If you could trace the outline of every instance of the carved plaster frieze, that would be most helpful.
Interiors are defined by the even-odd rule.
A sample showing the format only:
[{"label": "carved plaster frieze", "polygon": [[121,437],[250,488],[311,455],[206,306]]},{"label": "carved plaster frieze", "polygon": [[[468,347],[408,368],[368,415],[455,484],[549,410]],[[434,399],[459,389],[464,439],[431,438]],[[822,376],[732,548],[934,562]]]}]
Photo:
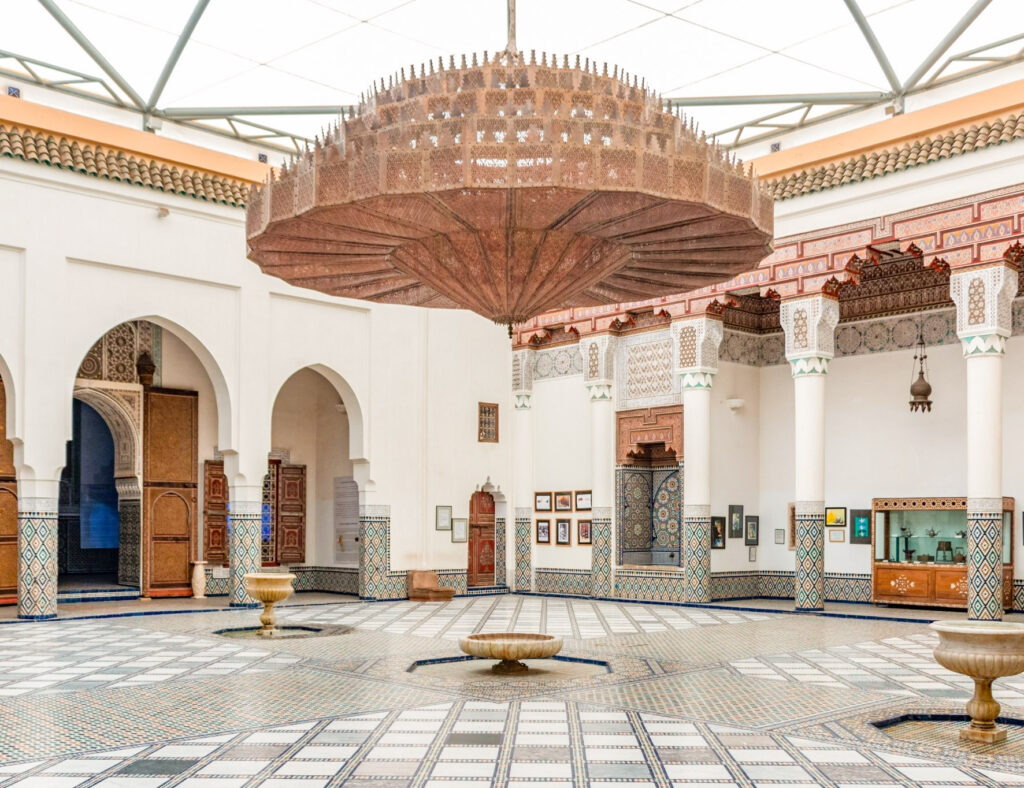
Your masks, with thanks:
[{"label": "carved plaster frieze", "polygon": [[513,392],[531,392],[533,384],[534,361],[535,351],[531,349],[521,349],[513,352],[512,357],[512,386]]},{"label": "carved plaster frieze", "polygon": [[673,356],[676,374],[683,376],[683,387],[687,387],[688,383],[703,388],[705,379],[710,387],[710,378],[718,371],[719,359],[719,348],[722,342],[724,334],[722,319],[704,316],[674,321],[671,327],[671,333],[673,341]]},{"label": "carved plaster frieze", "polygon": [[579,346],[582,359],[584,380],[588,383],[592,381],[610,381],[614,379],[616,338],[609,335],[598,335],[581,339]]}]

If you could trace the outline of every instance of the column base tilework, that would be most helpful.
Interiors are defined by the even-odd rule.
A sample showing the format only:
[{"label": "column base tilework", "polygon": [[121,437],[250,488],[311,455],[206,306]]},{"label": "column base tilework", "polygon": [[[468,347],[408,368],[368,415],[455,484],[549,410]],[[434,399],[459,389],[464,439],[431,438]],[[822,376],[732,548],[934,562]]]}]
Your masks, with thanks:
[{"label": "column base tilework", "polygon": [[591,593],[598,597],[611,597],[613,589],[613,575],[611,558],[612,552],[612,523],[610,507],[595,507],[592,512],[592,521],[591,530],[592,544]]},{"label": "column base tilework", "polygon": [[[748,571],[711,573],[710,601],[765,598],[794,599],[795,572],[756,570]],[[678,570],[645,569],[621,567],[615,571],[614,597],[636,601],[658,601],[685,602],[686,584],[685,573]],[[825,577],[825,600],[837,602],[871,602],[871,574],[847,573],[828,573]],[[1020,599],[1024,608],[1024,580],[1021,580]],[[609,596],[600,593],[594,596]]]},{"label": "column base tilework", "polygon": [[506,519],[503,517],[495,517],[495,557],[494,561],[495,573],[494,581],[496,586],[506,586],[507,582],[506,557]]},{"label": "column base tilework", "polygon": [[972,620],[1001,620],[1003,615],[1002,542],[1002,503],[1000,499],[968,499],[967,528],[967,596],[968,618]]},{"label": "column base tilework", "polygon": [[141,499],[121,499],[118,504],[119,522],[118,584],[140,587],[141,583]]},{"label": "column base tilework", "polygon": [[18,499],[18,616],[23,619],[40,620],[54,618],[57,613],[58,569],[58,503],[56,499],[23,497]]},{"label": "column base tilework", "polygon": [[532,509],[516,508],[515,516],[515,591],[532,591],[532,513]]},{"label": "column base tilework", "polygon": [[536,592],[580,596],[590,596],[592,592],[592,579],[590,570],[570,569],[536,568]]},{"label": "column base tilework", "polygon": [[702,603],[711,601],[710,540],[710,507],[703,505],[684,505],[684,560],[682,565],[685,569],[687,587],[686,598],[688,602]]},{"label": "column base tilework", "polygon": [[811,612],[823,610],[824,600],[824,533],[825,509],[823,501],[800,501],[795,504],[795,514],[797,534],[795,586],[795,602],[797,610]]},{"label": "column base tilework", "polygon": [[261,571],[262,565],[261,517],[263,504],[259,501],[241,501],[231,500],[228,517],[228,539],[230,570],[230,606],[235,607],[255,608],[259,606],[245,591],[244,582],[245,574]]}]

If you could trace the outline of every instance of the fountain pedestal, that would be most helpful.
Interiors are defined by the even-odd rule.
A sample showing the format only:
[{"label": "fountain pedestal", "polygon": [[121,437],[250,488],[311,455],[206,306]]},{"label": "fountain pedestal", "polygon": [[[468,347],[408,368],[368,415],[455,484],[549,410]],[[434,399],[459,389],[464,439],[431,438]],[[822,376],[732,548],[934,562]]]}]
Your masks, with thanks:
[{"label": "fountain pedestal", "polygon": [[526,659],[543,659],[552,657],[561,650],[563,643],[562,639],[551,635],[526,633],[487,633],[467,636],[460,639],[459,646],[462,651],[476,657],[501,660],[492,667],[492,672],[499,674],[520,674],[528,671],[528,666],[519,660]]},{"label": "fountain pedestal", "polygon": [[995,723],[1001,707],[992,694],[991,687],[994,679],[1024,672],[1024,624],[995,621],[965,620],[946,620],[933,623],[929,626],[939,634],[940,642],[934,653],[936,661],[949,670],[969,676],[975,681],[975,693],[965,706],[971,719],[969,726],[960,731],[960,740],[988,743],[996,743],[1006,740],[1006,731],[997,727]]},{"label": "fountain pedestal", "polygon": [[295,575],[288,573],[249,573],[244,575],[243,581],[246,592],[264,606],[263,612],[260,616],[261,628],[256,634],[263,637],[272,637],[277,634],[276,621],[273,610],[273,605],[287,598],[293,593],[292,583],[295,579]]}]

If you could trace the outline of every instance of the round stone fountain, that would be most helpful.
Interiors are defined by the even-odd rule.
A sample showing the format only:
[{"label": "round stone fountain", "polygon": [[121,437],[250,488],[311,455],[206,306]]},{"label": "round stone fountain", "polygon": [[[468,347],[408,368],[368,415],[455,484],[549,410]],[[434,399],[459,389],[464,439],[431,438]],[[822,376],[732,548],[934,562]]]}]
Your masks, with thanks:
[{"label": "round stone fountain", "polygon": [[945,620],[934,622],[929,626],[939,634],[940,642],[934,653],[936,661],[949,670],[969,676],[975,681],[975,693],[965,706],[971,718],[970,725],[960,731],[960,740],[994,743],[1006,740],[1006,730],[995,725],[1001,706],[992,696],[991,683],[997,678],[1015,675],[1024,672],[1024,624],[995,621],[967,620]]},{"label": "round stone fountain", "polygon": [[276,603],[285,600],[293,593],[292,582],[296,579],[294,574],[286,573],[249,573],[244,575],[244,587],[249,595],[263,604],[264,609],[260,617],[261,627],[256,634],[262,637],[275,637],[279,631],[277,627],[273,607]]},{"label": "round stone fountain", "polygon": [[462,651],[475,657],[501,660],[492,667],[492,672],[500,674],[514,674],[528,671],[528,666],[519,660],[528,659],[546,659],[552,657],[561,650],[563,643],[561,638],[545,634],[521,633],[486,633],[469,635],[460,639],[459,644]]}]

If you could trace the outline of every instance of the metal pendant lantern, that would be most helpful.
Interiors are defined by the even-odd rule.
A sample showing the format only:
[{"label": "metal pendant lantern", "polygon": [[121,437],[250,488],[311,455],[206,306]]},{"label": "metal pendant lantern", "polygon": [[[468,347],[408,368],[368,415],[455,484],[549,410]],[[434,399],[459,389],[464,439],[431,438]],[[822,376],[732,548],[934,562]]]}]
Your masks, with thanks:
[{"label": "metal pendant lantern", "polygon": [[911,398],[909,404],[912,412],[920,411],[925,412],[930,412],[932,404],[931,396],[932,386],[927,380],[926,348],[923,338],[923,334],[919,332],[912,370],[912,379],[915,368],[917,372],[917,378],[912,383],[910,388]]}]

